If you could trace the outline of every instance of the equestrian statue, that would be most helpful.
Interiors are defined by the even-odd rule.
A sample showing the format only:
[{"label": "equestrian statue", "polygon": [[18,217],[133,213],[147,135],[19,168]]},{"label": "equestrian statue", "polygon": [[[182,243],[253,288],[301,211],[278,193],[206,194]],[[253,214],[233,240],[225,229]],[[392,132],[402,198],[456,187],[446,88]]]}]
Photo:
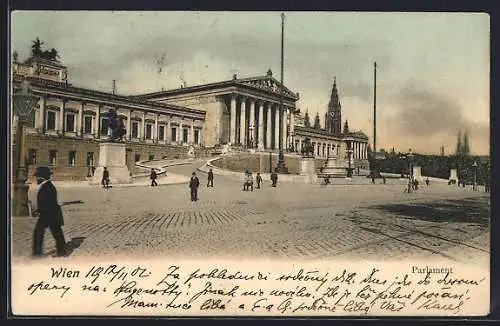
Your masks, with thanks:
[{"label": "equestrian statue", "polygon": [[108,117],[109,121],[108,127],[111,131],[111,141],[122,141],[123,137],[126,133],[125,125],[124,124],[122,119],[117,116],[116,110],[112,109],[105,115]]}]

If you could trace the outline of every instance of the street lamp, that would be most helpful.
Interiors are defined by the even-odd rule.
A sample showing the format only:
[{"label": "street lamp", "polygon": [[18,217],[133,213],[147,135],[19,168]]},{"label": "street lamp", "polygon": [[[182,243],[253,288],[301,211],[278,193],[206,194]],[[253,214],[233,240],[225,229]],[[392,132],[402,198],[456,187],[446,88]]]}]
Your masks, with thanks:
[{"label": "street lamp", "polygon": [[412,168],[412,159],[414,155],[413,154],[411,149],[410,147],[409,152],[407,155],[409,166],[408,185],[408,193],[411,193],[412,191],[413,172]]},{"label": "street lamp", "polygon": [[250,144],[250,148],[254,148],[254,140],[253,138],[254,126],[252,123],[249,127],[249,131],[250,141],[249,139]]},{"label": "street lamp", "polygon": [[476,191],[477,187],[477,171],[478,165],[476,161],[475,160],[472,166],[474,169],[474,176],[473,191]]},{"label": "street lamp", "polygon": [[22,162],[21,158],[23,142],[23,128],[26,121],[27,121],[36,105],[39,100],[39,97],[30,92],[30,87],[28,81],[24,80],[20,90],[15,91],[12,96],[12,102],[14,114],[17,116],[17,123],[15,143],[16,149],[14,160],[14,178],[13,211],[13,216],[29,216],[28,205],[28,186],[25,182],[27,178],[25,172],[25,168],[21,166]]},{"label": "street lamp", "polygon": [[347,149],[348,157],[348,166],[347,177],[350,178],[352,177],[352,165],[351,163],[353,151],[352,146],[352,144],[350,140],[348,143],[348,151]]}]

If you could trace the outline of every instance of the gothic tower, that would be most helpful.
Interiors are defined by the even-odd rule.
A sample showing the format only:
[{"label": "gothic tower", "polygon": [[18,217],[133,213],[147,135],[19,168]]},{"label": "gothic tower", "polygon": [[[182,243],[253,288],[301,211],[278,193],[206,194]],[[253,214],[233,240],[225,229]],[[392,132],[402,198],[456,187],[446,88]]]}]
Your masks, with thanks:
[{"label": "gothic tower", "polygon": [[339,99],[336,82],[336,78],[335,76],[330,99],[328,106],[328,111],[325,115],[325,127],[326,131],[332,134],[341,134],[342,130],[341,127],[341,105]]}]

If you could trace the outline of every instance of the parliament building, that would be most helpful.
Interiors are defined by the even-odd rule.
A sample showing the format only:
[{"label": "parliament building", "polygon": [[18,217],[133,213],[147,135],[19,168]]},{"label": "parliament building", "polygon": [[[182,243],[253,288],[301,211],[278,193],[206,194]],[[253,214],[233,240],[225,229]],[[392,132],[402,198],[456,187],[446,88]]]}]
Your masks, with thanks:
[{"label": "parliament building", "polygon": [[[301,124],[302,116],[296,105],[299,95],[277,82],[270,69],[264,76],[240,78],[236,75],[230,80],[151,93],[128,96],[82,88],[71,84],[66,67],[57,60],[34,55],[23,62],[14,62],[12,66],[13,90],[17,89],[23,80],[29,81],[32,93],[41,98],[24,129],[23,150],[22,156],[30,174],[37,165],[50,165],[53,171],[55,180],[84,180],[90,176],[98,161],[99,143],[109,140],[107,112],[114,109],[125,124],[126,134],[123,140],[127,145],[126,158],[129,169],[133,174],[136,162],[160,159],[186,158],[190,149],[199,157],[206,157],[218,152],[221,145],[227,144],[243,150],[252,148],[258,151],[277,151],[279,143],[279,114],[280,98],[283,93],[283,143],[286,154],[299,153],[307,137],[314,147],[315,156],[323,158],[333,154],[345,157],[349,148],[356,165],[364,167],[367,163],[367,136],[360,132],[350,132],[345,128],[341,130],[341,109],[335,81],[323,129],[305,127]],[[16,121],[14,116],[12,121],[15,129]]]}]

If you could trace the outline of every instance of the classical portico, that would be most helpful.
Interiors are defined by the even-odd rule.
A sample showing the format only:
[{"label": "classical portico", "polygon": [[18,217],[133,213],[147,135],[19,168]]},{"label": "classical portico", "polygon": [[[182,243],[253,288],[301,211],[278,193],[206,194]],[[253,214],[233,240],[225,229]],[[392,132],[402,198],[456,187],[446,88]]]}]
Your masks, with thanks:
[{"label": "classical portico", "polygon": [[220,144],[229,144],[246,148],[253,148],[261,150],[277,150],[279,145],[279,111],[281,90],[283,90],[283,129],[282,138],[284,149],[288,149],[294,142],[294,115],[297,111],[294,103],[299,99],[299,95],[280,85],[269,70],[265,76],[250,78],[238,79],[235,74],[232,80],[190,87],[182,87],[177,89],[142,95],[135,97],[143,99],[198,109],[206,112],[205,146],[210,147]]}]

